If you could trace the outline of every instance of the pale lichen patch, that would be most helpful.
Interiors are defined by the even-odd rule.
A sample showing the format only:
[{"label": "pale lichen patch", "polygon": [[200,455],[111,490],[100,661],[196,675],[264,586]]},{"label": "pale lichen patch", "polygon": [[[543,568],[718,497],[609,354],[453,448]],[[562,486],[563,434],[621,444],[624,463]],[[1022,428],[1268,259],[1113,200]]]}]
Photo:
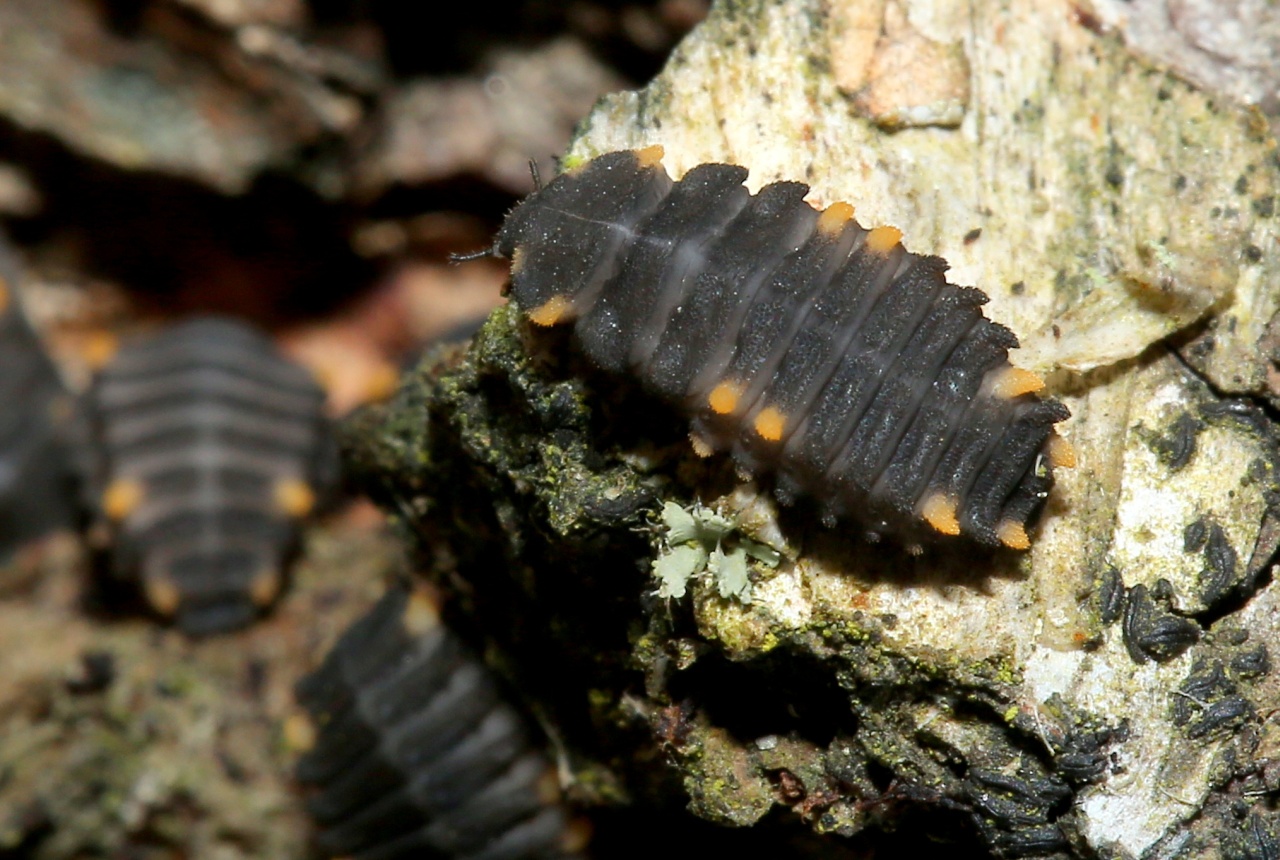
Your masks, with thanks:
[{"label": "pale lichen patch", "polygon": [[685,596],[689,583],[696,578],[705,577],[711,580],[721,598],[732,598],[748,604],[752,599],[752,585],[749,574],[752,560],[773,568],[779,561],[779,554],[770,547],[737,533],[735,521],[699,504],[686,508],[668,500],[661,511],[660,549],[651,565],[653,575],[659,580],[658,595],[665,598],[680,598]]}]

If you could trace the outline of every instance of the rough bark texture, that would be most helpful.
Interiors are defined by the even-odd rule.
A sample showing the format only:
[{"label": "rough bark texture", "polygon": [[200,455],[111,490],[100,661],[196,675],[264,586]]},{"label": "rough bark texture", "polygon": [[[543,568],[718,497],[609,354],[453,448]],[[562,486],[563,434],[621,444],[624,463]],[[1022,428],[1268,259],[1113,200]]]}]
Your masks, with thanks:
[{"label": "rough bark texture", "polygon": [[[988,312],[1023,338],[1018,363],[1043,370],[1074,414],[1063,430],[1079,452],[1079,467],[1061,477],[1031,551],[1023,556],[937,551],[916,559],[827,530],[737,481],[723,460],[699,461],[688,449],[680,422],[628,384],[591,373],[557,332],[530,331],[513,310],[497,311],[470,349],[429,358],[391,404],[349,425],[347,447],[366,485],[401,512],[436,558],[435,571],[493,643],[492,653],[562,745],[581,800],[661,799],[675,781],[695,814],[731,826],[753,825],[781,805],[816,833],[848,835],[898,824],[922,809],[937,832],[968,828],[999,856],[1273,856],[1278,823],[1265,798],[1274,787],[1276,689],[1268,651],[1279,619],[1269,565],[1277,541],[1275,440],[1269,407],[1267,329],[1277,309],[1274,209],[1278,168],[1268,126],[1251,112],[1219,102],[1141,60],[1060,3],[792,3],[721,3],[645,90],[606,98],[582,125],[571,158],[661,142],[673,174],[708,160],[749,165],[752,187],[787,178],[810,182],[814,203],[853,202],[862,224],[901,226],[907,248],[948,258],[953,282],[980,286],[992,296]],[[687,597],[660,599],[652,565],[693,541],[663,533],[660,503],[700,501],[737,522],[720,546],[767,544],[781,555],[776,565],[750,561],[750,603],[727,594],[714,570],[693,569]],[[897,39],[927,40],[948,63],[891,62]],[[969,68],[968,88],[925,79]],[[926,96],[897,111],[902,94]]]}]

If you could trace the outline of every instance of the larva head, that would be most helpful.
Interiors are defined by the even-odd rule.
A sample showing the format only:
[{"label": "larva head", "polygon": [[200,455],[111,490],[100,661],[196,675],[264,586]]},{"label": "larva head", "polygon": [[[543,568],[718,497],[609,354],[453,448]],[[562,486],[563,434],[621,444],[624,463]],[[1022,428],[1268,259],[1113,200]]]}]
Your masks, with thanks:
[{"label": "larva head", "polygon": [[495,253],[511,260],[512,297],[536,325],[552,325],[571,320],[587,306],[613,271],[620,251],[630,236],[631,228],[663,200],[673,184],[661,164],[661,147],[609,153],[572,168],[520,203],[507,217],[495,241]]}]

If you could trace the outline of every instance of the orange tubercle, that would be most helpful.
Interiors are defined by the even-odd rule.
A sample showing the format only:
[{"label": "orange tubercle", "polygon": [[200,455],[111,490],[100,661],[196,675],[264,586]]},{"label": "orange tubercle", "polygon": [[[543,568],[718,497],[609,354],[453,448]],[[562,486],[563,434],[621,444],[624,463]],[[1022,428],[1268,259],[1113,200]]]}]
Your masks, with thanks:
[{"label": "orange tubercle", "polygon": [[1024,526],[1020,523],[1010,520],[1004,520],[996,527],[997,537],[1007,547],[1017,550],[1027,550],[1030,546],[1030,542]]},{"label": "orange tubercle", "polygon": [[1071,443],[1057,433],[1050,435],[1047,445],[1047,454],[1051,465],[1055,468],[1075,468],[1077,464],[1077,454]]},{"label": "orange tubercle", "polygon": [[647,169],[656,166],[661,166],[661,162],[665,155],[665,151],[663,146],[656,144],[635,151],[638,166],[643,169]]},{"label": "orange tubercle", "polygon": [[742,386],[736,382],[727,380],[720,383],[713,389],[708,397],[708,404],[714,413],[721,415],[731,414],[737,409],[743,390]]},{"label": "orange tubercle", "polygon": [[148,579],[145,583],[144,588],[148,601],[153,608],[163,616],[170,617],[176,614],[181,601],[180,592],[174,583],[166,579]]},{"label": "orange tubercle", "polygon": [[759,436],[765,440],[775,442],[781,440],[786,424],[786,416],[775,407],[771,406],[759,411],[754,422],[754,429]]},{"label": "orange tubercle", "polygon": [[276,482],[273,491],[274,500],[278,510],[291,518],[300,518],[306,516],[313,508],[316,500],[314,492],[306,482],[297,478],[283,478]]},{"label": "orange tubercle", "polygon": [[817,230],[825,235],[832,236],[838,235],[846,223],[854,217],[854,207],[846,202],[837,202],[823,210],[817,221]]},{"label": "orange tubercle", "polygon": [[886,254],[892,250],[900,244],[903,234],[898,228],[890,226],[881,226],[871,230],[867,237],[866,244],[869,251],[879,254]]},{"label": "orange tubercle", "polygon": [[113,481],[104,491],[101,501],[101,506],[106,516],[110,519],[118,522],[123,520],[136,509],[141,502],[144,494],[144,489],[141,483],[134,479],[123,478]]},{"label": "orange tubercle", "polygon": [[958,504],[955,498],[943,492],[935,492],[926,497],[921,508],[921,516],[934,530],[942,534],[952,536],[960,534],[960,527],[957,516]]},{"label": "orange tubercle", "polygon": [[689,438],[693,451],[698,457],[703,458],[710,457],[714,452],[714,448],[707,440],[695,433],[690,433]]},{"label": "orange tubercle", "polygon": [[85,341],[82,353],[85,361],[92,370],[97,370],[105,366],[115,355],[119,348],[119,340],[114,334],[102,331],[92,333]]},{"label": "orange tubercle", "polygon": [[552,326],[570,319],[572,314],[572,302],[567,296],[558,295],[553,297],[539,307],[528,312],[528,318],[536,325],[546,327]]},{"label": "orange tubercle", "polygon": [[437,600],[433,592],[423,588],[418,588],[410,595],[403,618],[403,625],[410,634],[416,636],[422,636],[439,626],[440,618]]},{"label": "orange tubercle", "polygon": [[996,371],[993,377],[991,389],[993,396],[1004,399],[1010,399],[1024,394],[1040,392],[1045,386],[1044,379],[1032,371],[1012,366]]},{"label": "orange tubercle", "polygon": [[274,602],[281,590],[281,578],[278,572],[272,568],[267,568],[258,572],[251,581],[248,591],[253,604],[260,608],[266,608]]}]

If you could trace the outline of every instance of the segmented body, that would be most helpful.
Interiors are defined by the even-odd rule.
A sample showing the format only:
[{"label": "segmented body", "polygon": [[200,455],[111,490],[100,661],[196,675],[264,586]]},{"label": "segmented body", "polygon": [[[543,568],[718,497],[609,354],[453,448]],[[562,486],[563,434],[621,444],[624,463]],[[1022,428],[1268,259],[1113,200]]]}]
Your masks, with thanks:
[{"label": "segmented body", "polygon": [[296,542],[298,521],[312,509],[318,489],[332,480],[335,453],[322,410],[324,394],[305,371],[279,355],[268,337],[245,324],[219,318],[202,318],[169,327],[124,349],[96,378],[86,402],[96,444],[93,487],[99,516],[110,523],[114,539],[109,551],[116,573],[138,577],[152,606],[192,634],[218,632],[244,625],[273,601],[281,589],[284,565]]},{"label": "segmented body", "polygon": [[8,246],[0,243],[0,561],[19,546],[54,529],[72,525],[76,518],[72,468],[67,447],[67,429],[75,410],[58,373],[23,314],[16,288],[18,265]]},{"label": "segmented body", "polygon": [[536,325],[572,322],[584,355],[605,370],[629,374],[691,417],[693,442],[700,453],[728,449],[743,472],[772,474],[780,501],[790,504],[802,492],[816,499],[829,526],[846,517],[860,523],[869,537],[891,534],[911,548],[940,536],[962,534],[981,544],[1026,549],[1028,526],[1051,488],[1053,465],[1072,465],[1075,455],[1053,428],[1070,414],[1059,402],[1038,396],[1043,380],[1008,363],[1017,337],[983,315],[984,292],[947,283],[943,259],[907,252],[895,227],[862,228],[844,202],[819,212],[804,201],[809,186],[794,182],[773,182],[752,196],[743,186],[746,169],[726,164],[700,164],[674,183],[661,166],[661,148],[609,153],[569,171],[526,199],[507,217],[493,251],[512,260],[512,297]]},{"label": "segmented body", "polygon": [[310,748],[298,765],[297,778],[310,790],[307,808],[321,828],[316,842],[323,853],[367,860],[433,856],[472,860],[567,860],[578,857],[585,834],[560,805],[554,770],[528,738],[519,715],[506,703],[486,670],[440,622],[433,604],[425,594],[397,586],[344,634],[318,670],[298,683],[295,695],[310,715],[309,725],[300,731]]}]

